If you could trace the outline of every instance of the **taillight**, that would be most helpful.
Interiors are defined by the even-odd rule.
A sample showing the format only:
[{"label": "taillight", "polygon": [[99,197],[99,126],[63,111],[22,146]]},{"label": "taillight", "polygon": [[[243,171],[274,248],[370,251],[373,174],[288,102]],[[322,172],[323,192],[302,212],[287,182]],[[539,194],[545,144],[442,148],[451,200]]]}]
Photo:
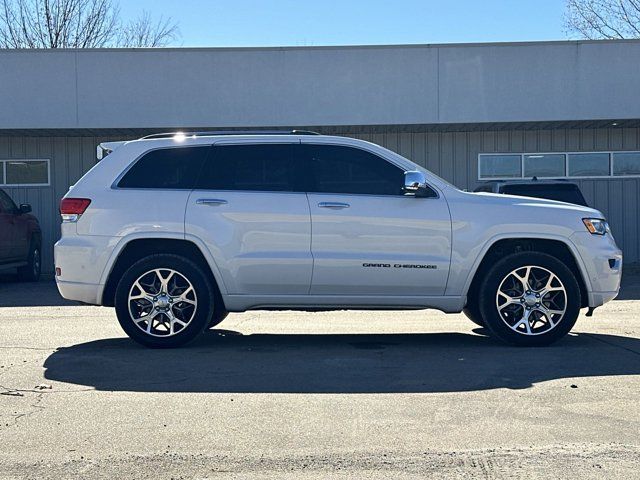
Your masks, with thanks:
[{"label": "taillight", "polygon": [[61,214],[63,223],[72,222],[76,222],[85,211],[91,202],[91,199],[81,198],[63,198],[60,203],[60,214]]}]

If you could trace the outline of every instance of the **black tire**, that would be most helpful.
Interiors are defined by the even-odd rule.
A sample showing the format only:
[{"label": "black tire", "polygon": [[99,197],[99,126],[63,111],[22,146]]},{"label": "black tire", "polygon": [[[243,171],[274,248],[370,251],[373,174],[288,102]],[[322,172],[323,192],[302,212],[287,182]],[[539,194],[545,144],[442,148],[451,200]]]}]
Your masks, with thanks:
[{"label": "black tire", "polygon": [[[132,265],[123,275],[118,284],[115,295],[115,307],[118,320],[122,328],[129,337],[141,345],[152,348],[170,348],[182,346],[193,340],[206,329],[214,309],[214,289],[209,278],[200,266],[185,257],[172,254],[157,254],[143,258]],[[188,323],[181,330],[169,336],[155,336],[145,331],[135,323],[129,311],[129,294],[135,282],[146,273],[155,269],[170,269],[177,272],[192,285],[197,300],[197,304]],[[178,302],[169,309],[177,308]]]},{"label": "black tire", "polygon": [[480,313],[478,303],[476,299],[470,299],[467,304],[463,310],[464,315],[475,324],[481,327],[485,327],[485,324]]},{"label": "black tire", "polygon": [[228,315],[230,313],[223,308],[215,308],[213,313],[210,319],[208,324],[207,329],[211,329],[220,324]]},{"label": "black tire", "polygon": [[[491,335],[509,344],[520,346],[547,346],[564,337],[574,326],[578,317],[581,304],[581,297],[579,285],[574,275],[569,268],[556,258],[548,254],[536,252],[522,252],[509,255],[496,263],[486,274],[480,286],[479,293],[479,310]],[[565,312],[559,319],[555,326],[544,332],[544,326],[537,335],[526,334],[522,331],[516,331],[508,326],[506,322],[511,321],[517,324],[518,314],[522,317],[525,307],[521,305],[515,305],[514,320],[504,320],[498,311],[496,299],[502,281],[513,271],[528,266],[538,266],[554,274],[560,281],[564,287]]]},{"label": "black tire", "polygon": [[40,279],[41,273],[41,249],[39,244],[32,241],[29,250],[27,261],[27,265],[18,268],[17,273],[19,281],[28,282],[36,282]]}]

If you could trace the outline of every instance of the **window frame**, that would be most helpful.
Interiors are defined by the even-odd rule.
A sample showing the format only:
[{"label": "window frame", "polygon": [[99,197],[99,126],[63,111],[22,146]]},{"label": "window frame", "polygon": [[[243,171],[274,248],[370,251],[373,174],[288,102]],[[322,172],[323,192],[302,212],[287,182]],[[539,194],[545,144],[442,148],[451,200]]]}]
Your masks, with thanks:
[{"label": "window frame", "polygon": [[[0,187],[10,188],[37,187],[47,187],[51,186],[51,161],[47,158],[26,158],[28,159],[13,158],[9,159],[5,158],[0,158],[0,167],[2,170],[2,182],[0,182]],[[45,162],[47,167],[47,183],[7,183],[7,164],[11,162],[21,162],[25,163],[30,162]]]},{"label": "window frame", "polygon": [[[483,152],[478,154],[477,165],[477,181],[509,181],[525,179],[530,179],[533,177],[524,177],[524,159],[526,155],[564,155],[565,161],[564,176],[559,176],[543,177],[537,176],[538,179],[594,179],[592,180],[615,179],[640,178],[640,174],[634,175],[614,175],[614,170],[615,154],[626,153],[640,153],[640,150],[602,150],[600,151],[591,150],[587,151],[555,151],[533,152]],[[483,156],[495,156],[497,155],[509,155],[520,156],[521,168],[521,177],[481,177],[481,160]],[[607,154],[609,158],[609,170],[607,175],[570,176],[569,171],[570,155],[579,155],[581,154]]]}]

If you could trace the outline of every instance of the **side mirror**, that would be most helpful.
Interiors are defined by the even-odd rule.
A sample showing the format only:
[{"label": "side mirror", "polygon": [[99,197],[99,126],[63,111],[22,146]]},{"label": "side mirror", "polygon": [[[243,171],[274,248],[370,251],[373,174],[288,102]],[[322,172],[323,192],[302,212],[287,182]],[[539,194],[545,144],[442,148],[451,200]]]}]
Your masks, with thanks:
[{"label": "side mirror", "polygon": [[32,208],[30,204],[20,204],[19,210],[20,214],[27,214],[32,212]]},{"label": "side mirror", "polygon": [[427,191],[428,189],[425,176],[422,172],[418,171],[407,171],[405,173],[403,190],[407,193],[412,193],[418,196]]}]

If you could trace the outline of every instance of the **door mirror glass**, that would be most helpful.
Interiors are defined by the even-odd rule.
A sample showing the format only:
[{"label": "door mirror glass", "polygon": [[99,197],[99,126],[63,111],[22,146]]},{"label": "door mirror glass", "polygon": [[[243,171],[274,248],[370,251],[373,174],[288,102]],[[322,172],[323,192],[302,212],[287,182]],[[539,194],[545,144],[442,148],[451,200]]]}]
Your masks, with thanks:
[{"label": "door mirror glass", "polygon": [[32,212],[32,208],[30,204],[20,204],[20,206],[19,210],[20,214],[27,214]]}]

